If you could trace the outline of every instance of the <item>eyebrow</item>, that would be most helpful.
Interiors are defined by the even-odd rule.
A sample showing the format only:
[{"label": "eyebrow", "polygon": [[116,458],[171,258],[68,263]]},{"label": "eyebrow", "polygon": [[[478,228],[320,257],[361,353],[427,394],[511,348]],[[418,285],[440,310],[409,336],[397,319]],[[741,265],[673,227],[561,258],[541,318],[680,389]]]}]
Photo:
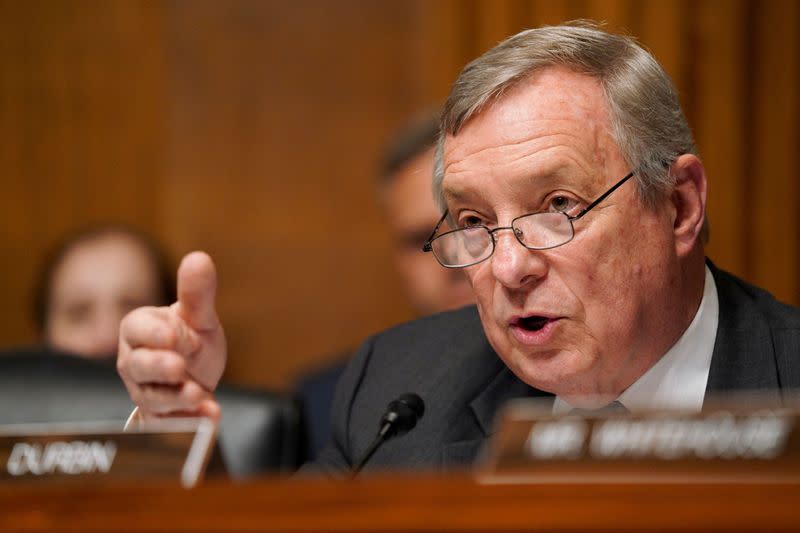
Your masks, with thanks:
[{"label": "eyebrow", "polygon": [[[530,174],[519,180],[526,185],[531,185],[539,189],[545,189],[553,186],[557,184],[565,183],[570,179],[565,176],[565,171],[569,169],[564,165],[558,165],[544,175],[536,175]],[[445,202],[456,201],[468,201],[479,195],[475,191],[463,188],[450,189],[446,187],[443,191],[443,195]]]},{"label": "eyebrow", "polygon": [[473,192],[462,190],[456,190],[446,189],[442,192],[446,203],[451,200],[456,201],[462,200],[461,201],[469,199],[476,194]]},{"label": "eyebrow", "polygon": [[550,188],[557,184],[563,183],[567,181],[575,181],[569,179],[565,174],[566,166],[561,165],[543,175],[536,176],[530,175],[526,176],[527,183],[538,188]]}]

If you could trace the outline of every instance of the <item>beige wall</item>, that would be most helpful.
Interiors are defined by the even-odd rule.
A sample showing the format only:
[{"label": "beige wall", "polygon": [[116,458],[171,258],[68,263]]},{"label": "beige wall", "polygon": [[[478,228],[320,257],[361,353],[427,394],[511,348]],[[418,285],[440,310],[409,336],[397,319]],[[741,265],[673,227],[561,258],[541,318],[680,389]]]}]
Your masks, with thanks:
[{"label": "beige wall", "polygon": [[441,102],[457,72],[470,59],[520,28],[582,17],[607,20],[612,29],[627,29],[651,49],[676,81],[710,175],[711,256],[721,266],[770,289],[787,302],[800,303],[800,229],[796,208],[800,196],[795,159],[800,143],[800,7],[793,0],[703,0],[407,1],[336,0],[210,1],[0,1],[0,233],[0,286],[5,304],[0,311],[0,346],[33,340],[28,311],[32,274],[43,250],[63,232],[93,221],[116,220],[135,224],[155,233],[177,256],[197,247],[213,253],[221,274],[219,306],[232,345],[228,378],[236,382],[285,387],[296,373],[353,346],[371,332],[411,316],[391,270],[382,222],[373,200],[373,174],[379,151],[395,126],[416,109]]}]

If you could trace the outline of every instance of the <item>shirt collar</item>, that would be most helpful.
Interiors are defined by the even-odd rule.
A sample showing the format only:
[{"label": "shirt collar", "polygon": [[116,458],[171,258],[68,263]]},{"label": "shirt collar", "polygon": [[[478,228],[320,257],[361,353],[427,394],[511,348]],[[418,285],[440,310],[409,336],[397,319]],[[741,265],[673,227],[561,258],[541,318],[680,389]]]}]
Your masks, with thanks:
[{"label": "shirt collar", "polygon": [[[703,297],[693,320],[678,341],[648,370],[616,399],[629,410],[676,409],[699,411],[702,406],[706,388],[719,318],[719,304],[716,284],[710,270],[706,265]],[[568,403],[557,396],[553,405],[553,414],[564,414],[573,409]]]}]

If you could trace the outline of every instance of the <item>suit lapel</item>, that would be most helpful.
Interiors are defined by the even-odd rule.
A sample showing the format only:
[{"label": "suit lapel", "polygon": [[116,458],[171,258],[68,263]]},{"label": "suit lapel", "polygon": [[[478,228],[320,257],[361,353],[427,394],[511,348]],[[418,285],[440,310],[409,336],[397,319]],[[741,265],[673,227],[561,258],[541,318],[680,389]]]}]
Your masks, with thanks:
[{"label": "suit lapel", "polygon": [[733,391],[774,390],[779,390],[779,379],[775,356],[775,349],[771,329],[763,316],[742,288],[728,275],[718,270],[709,262],[717,287],[719,299],[719,320],[706,391],[706,396]]},{"label": "suit lapel", "polygon": [[508,401],[516,398],[531,397],[538,397],[547,398],[552,402],[553,395],[532,388],[517,378],[501,361],[500,368],[496,375],[489,383],[469,404],[469,411],[477,424],[476,437],[445,444],[442,451],[442,463],[445,468],[451,468],[455,466],[466,466],[474,462],[482,445],[493,431],[493,422],[499,411],[500,407]]}]

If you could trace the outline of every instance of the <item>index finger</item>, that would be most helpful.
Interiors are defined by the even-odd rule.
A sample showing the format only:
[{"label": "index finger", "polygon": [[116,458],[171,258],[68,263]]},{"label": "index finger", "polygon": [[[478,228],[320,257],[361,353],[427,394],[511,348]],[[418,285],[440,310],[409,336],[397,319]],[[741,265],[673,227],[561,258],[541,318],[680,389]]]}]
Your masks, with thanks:
[{"label": "index finger", "polygon": [[120,355],[126,349],[144,348],[173,350],[182,354],[191,354],[199,348],[199,340],[196,335],[171,308],[144,307],[134,310],[123,319],[120,325]]}]

